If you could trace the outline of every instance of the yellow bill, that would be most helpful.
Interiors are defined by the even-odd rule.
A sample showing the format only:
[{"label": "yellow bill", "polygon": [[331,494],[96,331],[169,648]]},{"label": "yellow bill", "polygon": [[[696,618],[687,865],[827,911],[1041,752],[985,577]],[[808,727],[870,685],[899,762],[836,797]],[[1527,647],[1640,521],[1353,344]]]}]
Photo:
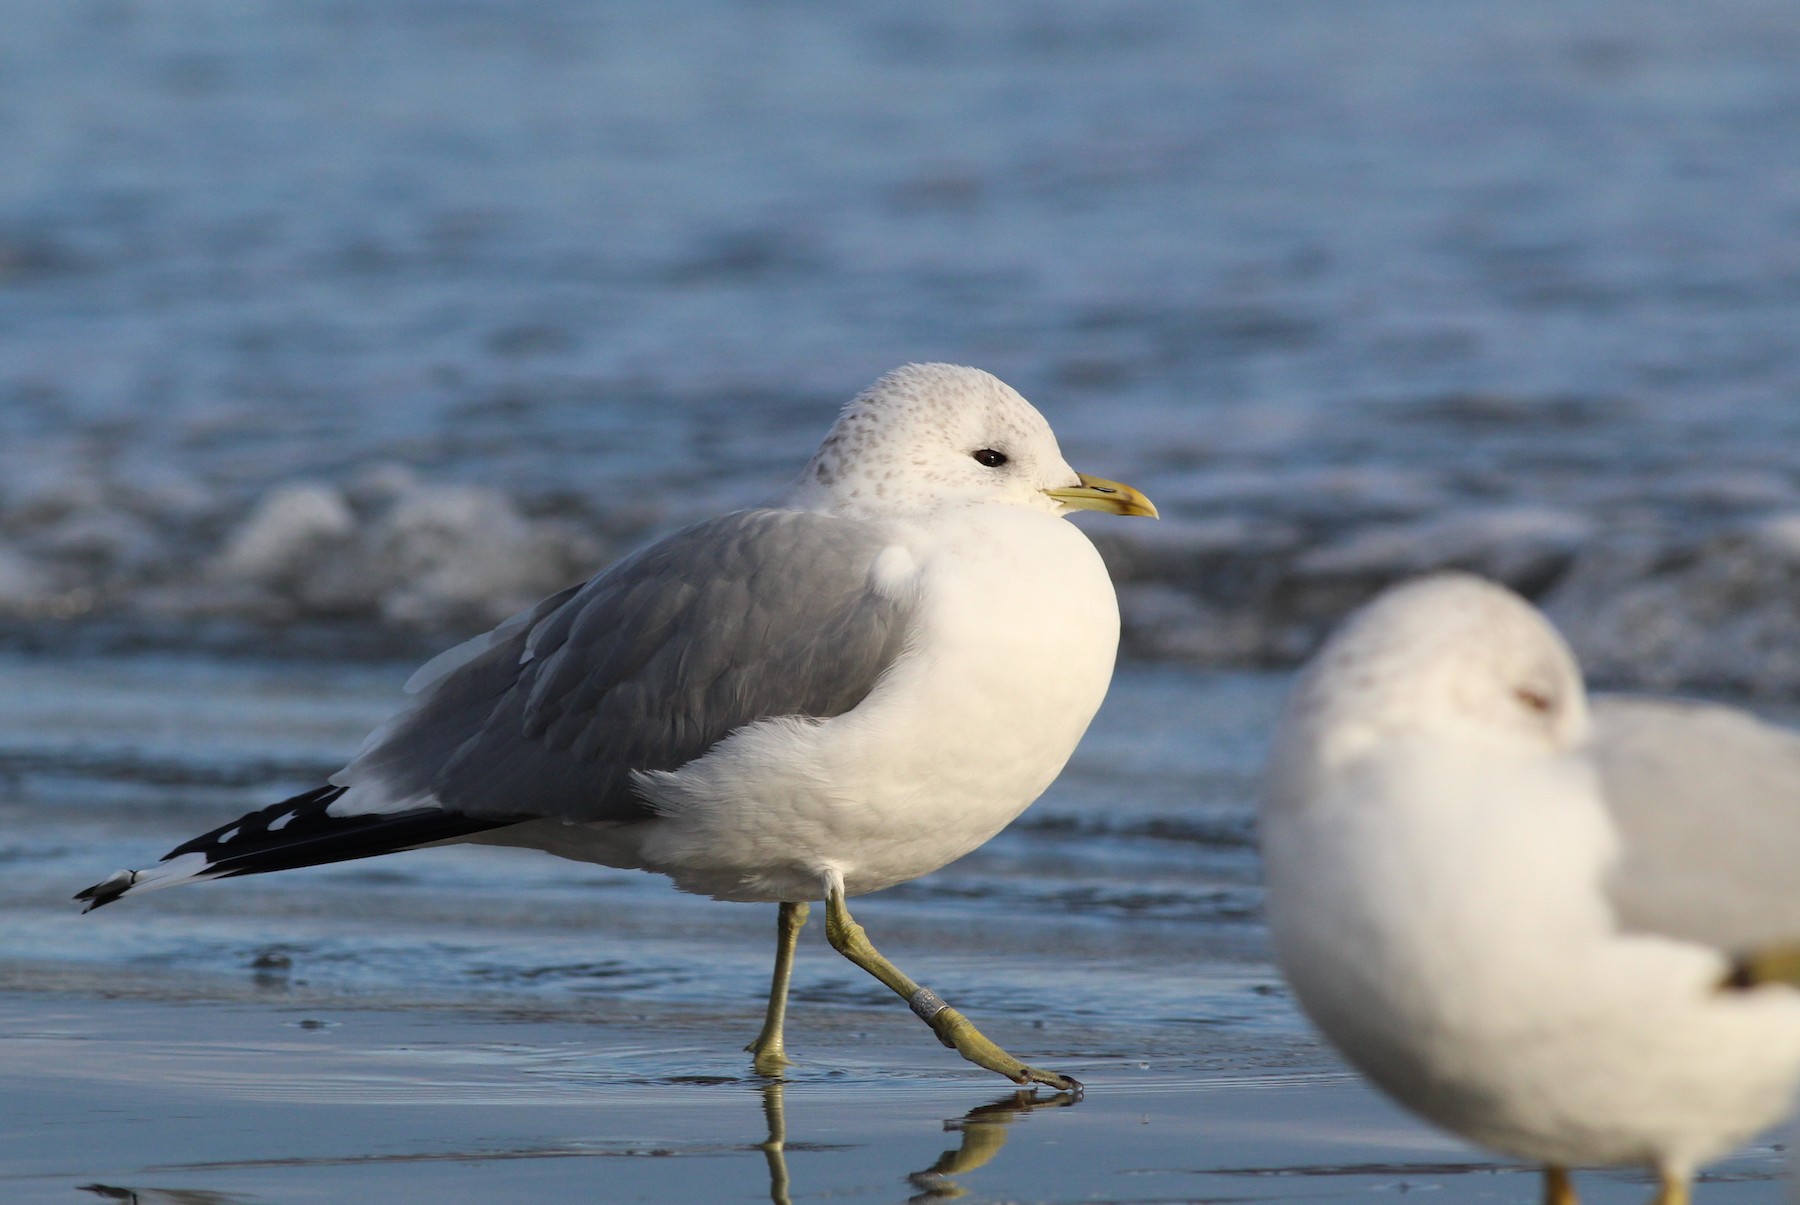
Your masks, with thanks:
[{"label": "yellow bill", "polygon": [[1079,485],[1044,490],[1046,494],[1073,508],[1086,509],[1121,515],[1159,518],[1157,508],[1147,497],[1135,488],[1118,482],[1080,473]]}]

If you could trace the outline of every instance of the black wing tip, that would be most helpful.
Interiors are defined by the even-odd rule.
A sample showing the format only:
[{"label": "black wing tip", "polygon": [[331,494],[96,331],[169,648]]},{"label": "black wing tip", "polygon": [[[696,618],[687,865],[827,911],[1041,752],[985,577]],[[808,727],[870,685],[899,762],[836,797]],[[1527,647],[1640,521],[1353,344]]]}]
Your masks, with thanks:
[{"label": "black wing tip", "polygon": [[326,785],[238,818],[171,850],[163,861],[194,853],[206,858],[206,868],[196,877],[217,878],[238,877],[391,854],[517,822],[519,818],[476,818],[428,805],[405,811],[334,816],[329,809],[347,791],[344,786]]},{"label": "black wing tip", "polygon": [[122,898],[137,881],[137,871],[118,871],[104,880],[77,893],[72,899],[87,903],[81,912],[85,914]]},{"label": "black wing tip", "polygon": [[477,818],[428,806],[404,812],[332,816],[328,809],[345,791],[344,787],[329,784],[245,815],[170,850],[163,862],[196,854],[205,864],[180,876],[154,869],[148,872],[120,871],[73,897],[87,905],[83,912],[111,903],[141,886],[163,886],[188,881],[258,874],[385,855],[516,823],[523,817]]},{"label": "black wing tip", "polygon": [[[320,813],[345,792],[344,788],[328,784],[250,813],[179,845],[161,857],[162,863],[190,853],[201,853],[210,865],[226,860],[239,850],[233,848],[234,841],[249,837],[267,838],[270,834],[270,825],[285,816],[290,820],[304,813]],[[138,871],[122,870],[77,893],[72,899],[85,903],[82,915],[121,899],[137,886],[142,876]],[[220,877],[215,874],[203,874],[195,877]]]},{"label": "black wing tip", "polygon": [[177,846],[161,857],[164,862],[189,853],[205,854],[209,862],[217,862],[236,853],[265,844],[280,844],[282,839],[274,835],[281,830],[270,826],[311,817],[322,817],[329,806],[345,793],[345,787],[327,784],[246,814]]}]

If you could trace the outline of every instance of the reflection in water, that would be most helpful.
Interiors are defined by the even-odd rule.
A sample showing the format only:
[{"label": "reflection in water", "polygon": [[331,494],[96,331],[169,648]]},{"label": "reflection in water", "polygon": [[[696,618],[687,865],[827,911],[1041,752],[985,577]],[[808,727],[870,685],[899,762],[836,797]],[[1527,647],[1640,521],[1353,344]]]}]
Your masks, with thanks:
[{"label": "reflection in water", "polygon": [[[790,1205],[790,1178],[786,1160],[788,1146],[783,1083],[775,1079],[760,1086],[767,1139],[751,1148],[733,1143],[700,1142],[672,1147],[614,1140],[589,1142],[571,1141],[497,1149],[471,1149],[252,1158],[146,1167],[144,1173],[372,1166],[386,1164],[477,1163],[510,1160],[582,1158],[652,1158],[659,1161],[674,1156],[710,1156],[759,1149],[766,1158],[770,1200],[776,1205]],[[1067,1107],[1082,1099],[1077,1091],[1044,1095],[1036,1088],[1017,1090],[943,1123],[945,1130],[961,1135],[956,1144],[943,1152],[931,1166],[906,1177],[917,1192],[909,1201],[915,1203],[955,1199],[968,1193],[954,1178],[977,1170],[994,1159],[1006,1142],[1008,1125],[1018,1116],[1035,1109]],[[82,1190],[107,1199],[146,1205],[233,1205],[248,1198],[198,1189],[127,1187],[96,1183],[81,1185]],[[843,1148],[807,1143],[794,1148],[816,1152]]]},{"label": "reflection in water", "polygon": [[953,1199],[965,1195],[967,1191],[950,1177],[977,1170],[994,1158],[1006,1141],[1007,1127],[1015,1117],[1035,1109],[1068,1107],[1081,1101],[1081,1092],[1059,1092],[1044,1098],[1035,1090],[1021,1090],[971,1110],[961,1118],[944,1122],[946,1130],[961,1133],[962,1137],[958,1145],[944,1151],[931,1167],[911,1175],[909,1179],[920,1191],[908,1203]]},{"label": "reflection in water", "polygon": [[[955,1199],[968,1193],[952,1177],[977,1170],[993,1159],[1006,1142],[1006,1128],[1016,1116],[1039,1108],[1066,1107],[1081,1100],[1079,1092],[1059,1092],[1041,1098],[1038,1089],[1022,1089],[971,1110],[962,1117],[944,1122],[945,1130],[962,1134],[958,1144],[942,1153],[932,1166],[907,1177],[919,1191],[908,1204]],[[769,1138],[760,1145],[768,1164],[771,1202],[775,1205],[791,1205],[789,1173],[786,1162],[785,1084],[773,1080],[762,1087],[763,1106]]]},{"label": "reflection in water", "polygon": [[764,1084],[762,1091],[763,1108],[769,1136],[761,1146],[768,1164],[771,1202],[775,1205],[790,1205],[789,1190],[789,1177],[785,1156],[786,1128],[784,1097],[785,1084],[777,1080]]},{"label": "reflection in water", "polygon": [[80,1186],[79,1190],[94,1194],[107,1200],[125,1202],[129,1205],[236,1205],[248,1199],[237,1195],[201,1190],[130,1188],[94,1183]]}]

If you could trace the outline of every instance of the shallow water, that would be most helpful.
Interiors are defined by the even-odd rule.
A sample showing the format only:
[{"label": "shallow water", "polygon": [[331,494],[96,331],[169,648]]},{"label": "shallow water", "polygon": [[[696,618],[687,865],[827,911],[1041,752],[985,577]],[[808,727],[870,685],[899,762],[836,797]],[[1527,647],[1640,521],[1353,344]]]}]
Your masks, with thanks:
[{"label": "shallow water", "polygon": [[[764,988],[774,911],[680,895],[659,878],[509,850],[463,847],[142,896],[143,905],[78,917],[61,903],[73,889],[117,866],[143,866],[185,837],[327,775],[396,701],[402,668],[238,663],[159,655],[92,657],[74,668],[57,658],[1,657],[0,750],[8,874],[0,899],[12,920],[0,936],[0,958],[25,964],[48,948],[61,963],[172,969],[232,981],[271,957],[288,965],[249,976],[312,991],[457,1006],[527,992],[540,1008],[583,1009],[587,1001],[712,1002],[735,981],[749,1005]],[[976,980],[960,995],[970,1007],[1104,1020],[1191,1020],[1203,997],[1262,1023],[1269,1015],[1249,817],[1254,778],[1281,680],[1251,675],[1211,675],[1133,668],[1069,773],[1004,837],[926,880],[870,897],[858,915],[894,947],[941,948],[939,978]],[[833,955],[803,961],[795,989],[798,1000],[881,1002],[885,991]],[[1135,965],[1137,943],[1171,941],[1177,933],[1189,956],[1215,963],[1209,984],[1171,984]],[[1050,978],[1060,986],[1045,1000],[1032,987]],[[1185,733],[1194,721],[1209,725],[1203,742]]]},{"label": "shallow water", "polygon": [[1237,0],[1201,5],[1035,1],[874,5],[511,2],[141,6],[23,5],[0,29],[0,599],[0,619],[42,641],[76,619],[177,646],[221,636],[205,622],[329,622],[386,632],[479,625],[590,570],[651,530],[768,494],[798,469],[838,402],[897,362],[938,358],[990,367],[1045,407],[1079,467],[1143,486],[1171,521],[1107,529],[1135,655],[1235,665],[1292,663],[1345,608],[1392,578],[1443,564],[1480,568],[1549,601],[1595,672],[1611,680],[1800,693],[1800,623],[1789,604],[1799,550],[1800,190],[1800,15],[1787,0],[1695,7],[1617,0],[1443,6],[1397,0]]},{"label": "shallow water", "polygon": [[[1089,1093],[1074,1107],[1045,1092],[1027,1109],[1005,1083],[943,1051],[895,998],[831,952],[814,925],[802,943],[788,1036],[797,1065],[774,1100],[740,1048],[757,1029],[773,943],[773,909],[682,897],[659,879],[504,849],[457,848],[152,893],[83,917],[68,896],[115,867],[146,864],[175,842],[328,773],[393,702],[409,667],[146,654],[63,657],[0,655],[0,1027],[0,1200],[62,1202],[127,1191],[169,1202],[419,1199],[779,1200],[783,1162],[790,1198],[1136,1201],[1325,1199],[1430,1189],[1450,1200],[1530,1200],[1531,1179],[1402,1115],[1361,1084],[1306,1030],[1267,958],[1249,819],[1254,781],[1285,677],[1128,665],[1068,772],[1020,822],[975,854],[921,881],[857,901],[857,915],[883,950],[1023,1057],[1082,1078]],[[1784,1161],[1772,1139],[1718,1167],[1706,1201],[1769,1201]],[[1641,1200],[1641,1176],[1587,1176],[1596,1202]],[[770,1126],[786,1125],[786,1160],[770,1160]]]}]

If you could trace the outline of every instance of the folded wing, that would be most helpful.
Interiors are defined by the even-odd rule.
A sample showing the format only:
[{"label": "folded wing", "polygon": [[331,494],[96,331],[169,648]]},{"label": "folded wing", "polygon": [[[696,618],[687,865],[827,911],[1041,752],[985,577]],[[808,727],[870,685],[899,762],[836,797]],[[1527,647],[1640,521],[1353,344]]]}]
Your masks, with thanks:
[{"label": "folded wing", "polygon": [[426,664],[408,685],[415,701],[374,733],[330,785],[247,815],[178,847],[153,870],[120,872],[77,896],[96,908],[132,891],[198,879],[266,872],[395,852],[534,819],[629,824],[653,815],[632,781],[636,771],[678,769],[745,724],[781,715],[825,719],[848,712],[865,698],[905,648],[911,607],[875,587],[870,570],[885,544],[872,524],[808,512],[753,509],[692,525]]},{"label": "folded wing", "polygon": [[1737,950],[1800,938],[1800,735],[1735,708],[1705,703],[1611,695],[1594,700],[1594,752],[1607,804],[1622,837],[1623,854],[1610,891],[1625,926]]}]

